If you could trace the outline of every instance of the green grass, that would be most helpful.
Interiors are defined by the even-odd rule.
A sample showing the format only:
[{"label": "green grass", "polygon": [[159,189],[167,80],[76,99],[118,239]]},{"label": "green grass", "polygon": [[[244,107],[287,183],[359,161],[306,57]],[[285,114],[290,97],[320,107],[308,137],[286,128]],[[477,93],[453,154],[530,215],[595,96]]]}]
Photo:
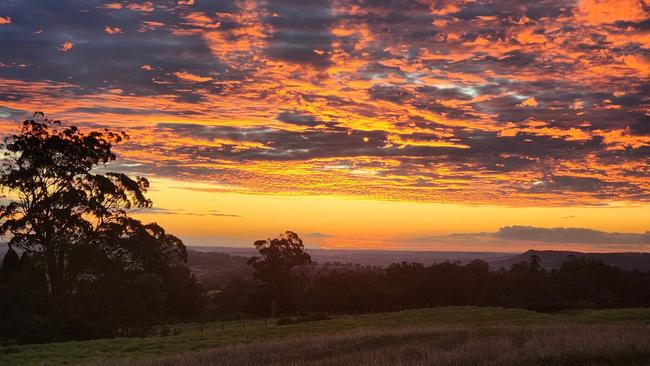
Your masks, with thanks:
[{"label": "green grass", "polygon": [[428,309],[409,310],[400,312],[338,317],[332,320],[277,326],[271,320],[265,325],[264,320],[208,323],[189,323],[172,326],[178,328],[181,333],[164,337],[156,336],[145,338],[118,338],[87,341],[0,347],[0,365],[40,365],[42,361],[47,365],[80,365],[96,362],[157,359],[157,357],[183,354],[227,346],[279,340],[296,340],[317,336],[328,337],[361,330],[376,331],[402,329],[410,329],[414,327],[444,329],[448,327],[464,327],[461,335],[469,329],[475,337],[495,331],[499,332],[500,327],[506,327],[516,335],[511,337],[513,342],[517,342],[516,329],[540,326],[558,326],[585,325],[593,327],[613,325],[620,326],[645,326],[650,324],[650,309],[631,309],[568,311],[555,314],[544,314],[518,309],[463,307],[444,307]]}]

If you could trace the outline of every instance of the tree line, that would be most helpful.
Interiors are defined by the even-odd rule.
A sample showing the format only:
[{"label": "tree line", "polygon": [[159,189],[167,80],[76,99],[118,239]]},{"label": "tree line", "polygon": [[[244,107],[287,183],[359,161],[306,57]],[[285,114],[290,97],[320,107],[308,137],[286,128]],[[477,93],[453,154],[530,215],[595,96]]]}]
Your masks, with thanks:
[{"label": "tree line", "polygon": [[570,256],[559,268],[549,270],[542,267],[538,256],[532,256],[529,260],[514,265],[507,269],[491,270],[486,262],[478,260],[465,264],[448,262],[428,265],[417,263],[395,263],[386,268],[373,267],[331,268],[313,273],[304,269],[309,266],[294,267],[290,290],[285,290],[283,299],[272,299],[264,282],[257,281],[234,280],[227,285],[222,292],[211,298],[208,304],[216,314],[222,316],[252,314],[259,316],[267,316],[272,312],[267,305],[275,301],[284,306],[278,312],[283,315],[316,313],[339,314],[368,313],[437,306],[495,306],[527,309],[542,312],[553,312],[571,309],[641,307],[650,306],[650,272],[636,271],[625,271],[598,261]]}]

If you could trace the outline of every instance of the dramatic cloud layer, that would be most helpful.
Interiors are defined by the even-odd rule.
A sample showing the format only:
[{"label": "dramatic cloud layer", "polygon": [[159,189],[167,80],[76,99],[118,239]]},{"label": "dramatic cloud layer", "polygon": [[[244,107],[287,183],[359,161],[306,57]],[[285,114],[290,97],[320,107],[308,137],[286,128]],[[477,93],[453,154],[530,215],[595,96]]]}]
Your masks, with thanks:
[{"label": "dramatic cloud layer", "polygon": [[166,177],[216,182],[230,190],[253,193],[352,195],[384,199],[525,205],[603,205],[611,202],[640,203],[650,201],[650,4],[641,0],[409,1],[405,0],[123,1],[72,0],[61,2],[5,0],[0,5],[0,129],[5,133],[36,108],[83,126],[125,129],[133,138],[119,152],[123,169]]}]

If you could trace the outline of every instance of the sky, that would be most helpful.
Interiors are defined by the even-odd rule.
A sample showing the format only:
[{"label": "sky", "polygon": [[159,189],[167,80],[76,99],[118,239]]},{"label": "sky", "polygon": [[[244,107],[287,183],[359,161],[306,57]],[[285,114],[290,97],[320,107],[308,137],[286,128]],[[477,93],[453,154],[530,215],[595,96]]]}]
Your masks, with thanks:
[{"label": "sky", "polygon": [[133,213],[144,221],[154,221],[192,245],[245,246],[288,230],[296,231],[310,247],[485,251],[518,251],[531,248],[597,251],[647,251],[650,243],[650,2],[643,0],[499,0],[328,0],[281,0],[67,1],[5,0],[0,3],[0,134],[9,134],[36,110],[87,130],[105,128],[127,132],[131,139],[115,148],[119,158],[106,169],[149,177],[154,208]]}]

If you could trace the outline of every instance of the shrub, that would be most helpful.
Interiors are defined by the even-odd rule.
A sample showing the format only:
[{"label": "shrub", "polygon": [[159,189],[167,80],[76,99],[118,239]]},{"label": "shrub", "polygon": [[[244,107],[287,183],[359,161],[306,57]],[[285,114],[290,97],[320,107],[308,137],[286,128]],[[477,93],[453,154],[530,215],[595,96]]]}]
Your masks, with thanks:
[{"label": "shrub", "polygon": [[276,325],[280,326],[285,325],[295,324],[294,319],[290,317],[286,317],[284,318],[280,318],[276,321]]},{"label": "shrub", "polygon": [[162,325],[160,328],[159,334],[161,337],[165,337],[169,335],[170,334],[170,330],[169,326],[165,325]]},{"label": "shrub", "polygon": [[312,312],[314,313],[309,313],[303,316],[297,317],[289,317],[281,318],[276,321],[276,325],[281,325],[300,324],[298,323],[317,321],[330,320],[331,318],[324,313],[320,312]]}]

